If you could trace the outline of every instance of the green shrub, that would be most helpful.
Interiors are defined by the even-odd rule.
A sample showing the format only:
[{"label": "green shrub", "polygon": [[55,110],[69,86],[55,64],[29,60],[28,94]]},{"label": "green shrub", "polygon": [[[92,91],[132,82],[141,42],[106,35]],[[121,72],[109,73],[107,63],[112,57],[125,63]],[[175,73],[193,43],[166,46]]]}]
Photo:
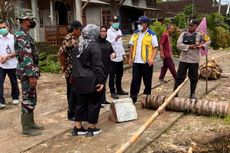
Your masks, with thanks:
[{"label": "green shrub", "polygon": [[178,56],[179,56],[181,52],[177,47],[177,41],[180,35],[180,32],[176,26],[174,26],[175,28],[174,32],[171,37],[173,39],[171,39],[173,55]]},{"label": "green shrub", "polygon": [[39,64],[41,72],[52,73],[59,73],[61,69],[60,66],[58,59],[58,52],[59,46],[57,45],[51,45],[47,42],[36,42],[36,45],[38,49],[39,53]]},{"label": "green shrub", "polygon": [[204,17],[206,17],[207,20],[208,34],[210,36],[211,40],[211,47],[214,49],[225,48],[230,47],[230,37],[229,26],[225,23],[224,22],[224,16],[218,13],[214,13],[210,15],[204,14],[200,14],[198,18],[201,20]]},{"label": "green shrub", "polygon": [[[158,39],[158,42],[160,42],[160,39],[163,33],[166,29],[166,25],[170,23],[170,22],[168,19],[165,23],[164,21],[164,24],[160,23],[161,22],[156,21],[151,25],[149,26],[151,30],[153,30],[155,32]],[[177,41],[180,34],[180,32],[176,26],[177,25],[174,25],[175,29],[174,33],[172,34],[171,39],[173,54],[177,56],[181,53],[180,52],[177,47]]]},{"label": "green shrub", "polygon": [[221,26],[216,26],[218,27],[213,28],[213,31],[211,31],[211,45],[213,48],[214,49],[224,48],[230,47],[230,32]]},{"label": "green shrub", "polygon": [[39,52],[40,53],[44,52],[48,54],[57,54],[60,46],[56,45],[51,45],[47,42],[37,42],[35,43],[37,48]]},{"label": "green shrub", "polygon": [[182,29],[186,27],[187,23],[186,16],[184,12],[181,12],[177,14],[174,18],[174,22],[173,22],[178,28]]},{"label": "green shrub", "polygon": [[165,31],[166,27],[166,26],[161,24],[159,21],[155,21],[152,25],[149,26],[150,29],[155,32],[156,35],[158,39],[158,43],[160,40],[160,38],[164,31]]},{"label": "green shrub", "polygon": [[59,73],[61,69],[60,70],[60,66],[59,63],[51,60],[49,61],[45,62],[47,63],[41,62],[40,66],[41,72],[52,73]]}]

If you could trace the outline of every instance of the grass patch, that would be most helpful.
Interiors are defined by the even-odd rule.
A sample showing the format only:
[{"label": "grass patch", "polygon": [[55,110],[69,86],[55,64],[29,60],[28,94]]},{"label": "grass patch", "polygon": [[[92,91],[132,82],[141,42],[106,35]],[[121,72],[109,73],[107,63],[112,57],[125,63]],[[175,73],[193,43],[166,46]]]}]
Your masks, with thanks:
[{"label": "grass patch", "polygon": [[225,117],[224,120],[225,121],[229,123],[230,123],[230,115],[229,115]]}]

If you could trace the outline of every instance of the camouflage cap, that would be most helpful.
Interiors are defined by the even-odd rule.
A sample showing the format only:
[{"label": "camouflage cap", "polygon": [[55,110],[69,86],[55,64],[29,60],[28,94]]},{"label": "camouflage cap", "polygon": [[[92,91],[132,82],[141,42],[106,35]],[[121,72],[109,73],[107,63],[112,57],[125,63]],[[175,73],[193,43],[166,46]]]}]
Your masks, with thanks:
[{"label": "camouflage cap", "polygon": [[21,12],[20,10],[16,19],[36,19],[34,15],[33,17],[32,10],[30,9],[22,9]]}]

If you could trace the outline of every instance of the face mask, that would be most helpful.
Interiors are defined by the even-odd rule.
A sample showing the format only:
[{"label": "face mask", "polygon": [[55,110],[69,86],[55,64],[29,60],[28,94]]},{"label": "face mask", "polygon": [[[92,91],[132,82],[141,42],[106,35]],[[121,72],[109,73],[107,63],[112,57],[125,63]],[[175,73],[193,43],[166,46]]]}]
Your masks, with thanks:
[{"label": "face mask", "polygon": [[119,23],[112,23],[112,27],[115,29],[119,29]]},{"label": "face mask", "polygon": [[8,29],[7,28],[4,28],[0,29],[0,35],[3,35],[4,36],[8,34]]},{"label": "face mask", "polygon": [[142,31],[143,30],[143,26],[139,24],[138,23],[138,27],[137,25],[139,31]]},{"label": "face mask", "polygon": [[30,23],[29,28],[31,28],[31,29],[35,28],[36,24],[37,23],[33,20],[30,20]]}]

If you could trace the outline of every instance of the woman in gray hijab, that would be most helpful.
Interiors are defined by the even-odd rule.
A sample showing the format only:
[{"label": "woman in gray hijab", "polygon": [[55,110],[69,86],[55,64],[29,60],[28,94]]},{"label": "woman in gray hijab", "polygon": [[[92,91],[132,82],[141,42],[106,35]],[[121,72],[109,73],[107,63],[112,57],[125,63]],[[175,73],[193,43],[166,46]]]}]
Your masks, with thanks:
[{"label": "woman in gray hijab", "polygon": [[[87,134],[87,136],[93,136],[101,132],[100,128],[96,128],[96,123],[97,125],[100,109],[101,103],[102,93],[104,86],[105,78],[104,69],[101,58],[101,52],[98,46],[96,41],[98,37],[99,33],[99,27],[92,24],[88,24],[82,31],[83,39],[79,41],[79,46],[74,49],[73,55],[73,63],[72,82],[73,90],[72,88],[73,97],[75,97],[76,107],[75,114],[76,120],[76,124],[72,131],[72,135],[74,136]],[[88,130],[83,129],[81,122],[85,121],[89,123]]]}]

